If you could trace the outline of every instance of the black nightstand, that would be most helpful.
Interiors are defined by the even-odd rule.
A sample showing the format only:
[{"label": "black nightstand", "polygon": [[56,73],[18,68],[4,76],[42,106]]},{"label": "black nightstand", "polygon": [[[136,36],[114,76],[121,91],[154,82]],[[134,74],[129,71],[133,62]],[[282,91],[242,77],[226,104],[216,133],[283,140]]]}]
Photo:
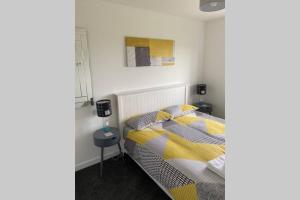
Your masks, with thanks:
[{"label": "black nightstand", "polygon": [[212,113],[213,108],[212,104],[204,102],[199,102],[192,104],[197,107],[198,107],[197,111],[209,114],[210,116]]},{"label": "black nightstand", "polygon": [[104,149],[105,147],[109,147],[117,144],[120,152],[120,154],[123,158],[123,153],[121,149],[120,142],[121,137],[120,134],[119,129],[114,127],[109,127],[110,130],[108,132],[112,133],[111,134],[110,136],[105,136],[106,132],[102,129],[95,131],[93,137],[94,135],[94,144],[99,147],[101,147],[101,158],[100,173],[100,177],[102,177],[103,159]]}]

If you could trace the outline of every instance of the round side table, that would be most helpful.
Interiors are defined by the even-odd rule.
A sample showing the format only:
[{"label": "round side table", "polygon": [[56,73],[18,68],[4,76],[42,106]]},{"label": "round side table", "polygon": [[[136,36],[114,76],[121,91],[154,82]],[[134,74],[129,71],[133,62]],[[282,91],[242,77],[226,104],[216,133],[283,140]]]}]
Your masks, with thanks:
[{"label": "round side table", "polygon": [[[103,161],[104,148],[107,147],[109,147],[117,144],[120,152],[120,155],[123,156],[123,155],[120,144],[120,138],[121,140],[119,129],[114,127],[109,127],[110,130],[106,132],[106,131],[100,129],[94,132],[94,144],[99,147],[101,148],[101,156],[100,173],[100,177],[102,177]],[[109,132],[113,134],[110,136],[104,136],[106,135],[104,134]]]}]

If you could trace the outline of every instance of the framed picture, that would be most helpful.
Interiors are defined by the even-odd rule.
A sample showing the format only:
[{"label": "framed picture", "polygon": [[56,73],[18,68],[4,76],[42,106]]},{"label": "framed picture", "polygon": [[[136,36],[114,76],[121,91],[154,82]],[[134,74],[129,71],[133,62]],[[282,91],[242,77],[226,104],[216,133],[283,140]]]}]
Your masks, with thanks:
[{"label": "framed picture", "polygon": [[175,42],[174,40],[156,39],[147,38],[129,37],[125,37],[126,52],[127,64],[128,67],[136,67],[159,66],[174,66],[175,64],[174,52]]}]

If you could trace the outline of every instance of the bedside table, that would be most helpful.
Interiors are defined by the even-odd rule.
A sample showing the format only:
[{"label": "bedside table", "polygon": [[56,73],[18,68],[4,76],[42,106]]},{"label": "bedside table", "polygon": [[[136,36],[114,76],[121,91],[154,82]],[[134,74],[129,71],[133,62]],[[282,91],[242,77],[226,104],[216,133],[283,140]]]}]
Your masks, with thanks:
[{"label": "bedside table", "polygon": [[[120,152],[120,155],[123,156],[123,155],[120,144],[120,140],[121,138],[120,133],[118,128],[112,127],[108,127],[111,129],[107,132],[106,132],[103,130],[98,130],[94,132],[93,136],[95,145],[101,148],[101,158],[100,173],[100,177],[102,177],[103,161],[104,148],[107,147],[112,146],[117,144]],[[104,136],[106,135],[104,134],[109,132],[113,134],[110,136]]]},{"label": "bedside table", "polygon": [[199,102],[192,104],[197,107],[198,107],[197,111],[209,114],[210,115],[211,115],[213,108],[212,104],[204,102]]}]

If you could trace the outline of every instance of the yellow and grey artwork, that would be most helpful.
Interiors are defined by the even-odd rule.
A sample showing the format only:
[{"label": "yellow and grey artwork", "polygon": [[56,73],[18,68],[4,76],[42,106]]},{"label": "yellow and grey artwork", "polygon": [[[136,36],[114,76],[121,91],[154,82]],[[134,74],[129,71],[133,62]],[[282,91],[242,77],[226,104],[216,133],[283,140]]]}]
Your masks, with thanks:
[{"label": "yellow and grey artwork", "polygon": [[145,38],[129,37],[125,37],[126,50],[127,56],[127,67],[133,67],[156,66],[173,66],[175,63],[174,53],[174,49],[175,41],[173,40],[155,39]]}]

